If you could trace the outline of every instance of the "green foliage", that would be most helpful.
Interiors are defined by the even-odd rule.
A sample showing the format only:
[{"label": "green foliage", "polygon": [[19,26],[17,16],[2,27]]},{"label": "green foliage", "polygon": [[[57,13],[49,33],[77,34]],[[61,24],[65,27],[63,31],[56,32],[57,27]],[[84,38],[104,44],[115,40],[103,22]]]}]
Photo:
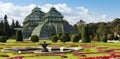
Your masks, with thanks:
[{"label": "green foliage", "polygon": [[80,20],[76,25],[77,29],[80,34],[82,33],[82,28],[85,24],[86,23],[82,20]]},{"label": "green foliage", "polygon": [[51,37],[55,35],[53,32],[52,34],[50,34]]},{"label": "green foliage", "polygon": [[87,25],[87,26],[89,30],[88,31],[89,33],[87,34],[92,35],[96,32],[96,25],[94,23],[90,23],[88,24]]},{"label": "green foliage", "polygon": [[98,41],[99,43],[100,40],[99,35],[95,35],[92,40],[94,41]]},{"label": "green foliage", "polygon": [[30,39],[32,42],[39,42],[39,37],[36,35],[32,35]]},{"label": "green foliage", "polygon": [[70,39],[69,34],[64,33],[64,35],[63,33],[60,37],[61,42],[66,43],[64,42],[70,41]]},{"label": "green foliage", "polygon": [[82,42],[87,43],[87,42],[91,42],[88,32],[88,30],[86,26],[84,25],[82,28],[81,39],[82,37]]},{"label": "green foliage", "polygon": [[78,35],[77,34],[73,34],[71,38],[72,42],[79,42],[80,39]]},{"label": "green foliage", "polygon": [[22,27],[21,26],[19,23],[18,19],[15,23],[15,27],[18,28]]},{"label": "green foliage", "polygon": [[99,25],[97,30],[97,34],[101,35],[105,35],[109,33],[109,29],[106,23],[100,23],[100,25]]},{"label": "green foliage", "polygon": [[65,33],[65,34],[67,37],[66,41],[68,42],[72,40],[71,39],[68,33]]},{"label": "green foliage", "polygon": [[7,19],[7,15],[4,16],[4,21],[3,28],[4,36],[7,36],[8,39],[11,35],[10,31],[10,27]]},{"label": "green foliage", "polygon": [[58,38],[60,38],[62,34],[63,33],[59,33],[58,36]]},{"label": "green foliage", "polygon": [[101,37],[101,41],[103,42],[107,42],[107,37],[108,36],[104,35],[102,36]]},{"label": "green foliage", "polygon": [[120,35],[120,24],[117,24],[114,29],[115,32]]},{"label": "green foliage", "polygon": [[108,40],[113,40],[114,39],[114,35],[112,34],[108,34],[107,37]]},{"label": "green foliage", "polygon": [[[19,28],[18,27],[18,25],[16,25],[20,22],[17,21],[17,24],[15,24],[13,19],[12,18],[12,22],[10,26],[9,23],[7,19],[8,19],[7,15],[5,15],[3,20],[1,20],[0,25],[0,36],[7,36],[5,37],[9,38],[16,35],[15,31],[16,33],[15,27]],[[20,28],[20,25],[19,26]]]},{"label": "green foliage", "polygon": [[12,18],[12,23],[10,27],[11,31],[11,37],[13,38],[14,37],[16,33],[14,32],[16,32],[15,28],[15,24],[13,19]]},{"label": "green foliage", "polygon": [[86,26],[85,22],[82,20],[80,20],[76,25],[78,32],[81,34],[80,37],[82,40],[82,42],[86,43],[84,42],[90,42],[89,34],[90,35],[91,34],[89,30],[88,31],[89,27],[87,26]]},{"label": "green foliage", "polygon": [[3,34],[3,24],[4,26],[3,20],[1,20],[0,25],[0,36],[4,35]]},{"label": "green foliage", "polygon": [[54,34],[51,38],[51,40],[54,44],[55,43],[58,41],[58,37],[55,35]]},{"label": "green foliage", "polygon": [[3,43],[7,42],[7,37],[5,36],[0,36],[0,42],[5,42]]},{"label": "green foliage", "polygon": [[16,41],[23,41],[23,39],[22,32],[20,31],[16,31]]}]

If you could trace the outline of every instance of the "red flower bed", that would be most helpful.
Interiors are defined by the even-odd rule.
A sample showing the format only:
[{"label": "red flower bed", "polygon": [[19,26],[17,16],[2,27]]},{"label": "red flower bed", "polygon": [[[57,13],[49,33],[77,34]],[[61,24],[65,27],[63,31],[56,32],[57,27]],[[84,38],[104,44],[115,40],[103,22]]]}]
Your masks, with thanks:
[{"label": "red flower bed", "polygon": [[119,59],[120,57],[120,55],[116,55],[112,56],[101,56],[91,57],[79,58],[77,59],[108,59],[112,58]]},{"label": "red flower bed", "polygon": [[5,59],[22,59],[24,57],[22,56],[16,56],[14,57],[9,57]]},{"label": "red flower bed", "polygon": [[105,52],[75,52],[74,51],[73,56],[77,56],[85,54],[94,54],[103,53]]},{"label": "red flower bed", "polygon": [[112,50],[120,50],[120,48],[112,48]]},{"label": "red flower bed", "polygon": [[109,52],[113,51],[113,49],[109,49],[109,47],[103,47],[105,46],[101,47],[96,47],[96,49],[100,52]]},{"label": "red flower bed", "polygon": [[84,53],[80,53],[76,52],[71,55],[75,56],[79,56],[86,55]]},{"label": "red flower bed", "polygon": [[67,58],[67,56],[63,54],[60,56],[63,58]]},{"label": "red flower bed", "polygon": [[115,56],[115,53],[114,52],[110,52],[110,56]]}]

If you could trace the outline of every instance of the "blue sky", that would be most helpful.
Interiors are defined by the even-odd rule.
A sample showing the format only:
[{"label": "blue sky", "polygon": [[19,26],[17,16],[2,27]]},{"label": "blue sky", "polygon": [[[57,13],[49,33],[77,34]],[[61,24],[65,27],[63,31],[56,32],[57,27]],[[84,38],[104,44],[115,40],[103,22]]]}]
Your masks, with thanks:
[{"label": "blue sky", "polygon": [[[120,7],[120,0],[0,0],[2,3],[11,3],[16,6],[27,6],[31,4],[39,5],[40,6],[44,6],[46,4],[50,4],[54,5],[61,4],[66,4],[68,8],[72,9],[72,11],[76,11],[76,9],[74,8],[79,7],[84,7],[81,9],[88,9],[90,14],[86,16],[89,16],[91,13],[97,15],[95,16],[99,15],[98,16],[105,14],[103,15],[106,15],[107,22],[108,21],[112,19],[120,17],[120,10],[119,12],[120,8],[119,5]],[[62,13],[66,15],[63,16],[68,16],[64,12]]]}]

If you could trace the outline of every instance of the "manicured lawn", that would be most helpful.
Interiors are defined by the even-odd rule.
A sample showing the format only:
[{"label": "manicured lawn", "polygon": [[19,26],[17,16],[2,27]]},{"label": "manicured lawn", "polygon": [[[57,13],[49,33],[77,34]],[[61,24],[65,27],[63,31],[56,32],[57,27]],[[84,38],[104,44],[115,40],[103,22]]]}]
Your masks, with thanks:
[{"label": "manicured lawn", "polygon": [[[5,53],[1,52],[1,49],[4,48],[15,48],[20,47],[20,48],[24,47],[22,48],[27,47],[40,47],[40,45],[39,44],[45,41],[49,43],[52,43],[51,45],[48,46],[50,46],[54,47],[52,46],[57,47],[75,47],[75,46],[79,47],[83,46],[87,46],[88,47],[84,48],[85,49],[78,52],[97,52],[99,51],[95,48],[99,47],[103,47],[101,46],[108,47],[110,48],[108,49],[113,48],[120,48],[120,43],[106,43],[98,42],[86,43],[82,43],[78,42],[80,43],[75,43],[71,42],[63,43],[59,41],[57,42],[59,43],[53,43],[51,41],[49,40],[41,40],[37,43],[32,43],[32,42],[28,40],[24,40],[24,42],[16,42],[15,40],[11,39],[12,40],[8,40],[7,43],[0,43],[0,54],[6,54],[10,56],[10,57],[19,56],[17,55],[22,56],[26,56],[22,59],[77,59],[81,57],[82,56],[73,56],[72,53],[68,53],[64,55],[67,55],[67,58],[62,58],[59,56],[31,56],[35,54],[25,54],[11,53]],[[100,53],[102,54],[86,54],[87,57],[94,56],[101,56],[110,55],[108,54]],[[4,59],[7,57],[0,57],[0,59]],[[115,50],[115,52],[120,52],[120,50]]]}]

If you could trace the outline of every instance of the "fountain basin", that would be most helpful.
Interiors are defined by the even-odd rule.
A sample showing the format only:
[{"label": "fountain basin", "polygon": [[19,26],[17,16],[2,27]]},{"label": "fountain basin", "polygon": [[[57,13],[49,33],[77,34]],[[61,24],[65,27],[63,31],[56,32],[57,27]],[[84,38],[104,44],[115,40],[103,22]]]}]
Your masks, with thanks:
[{"label": "fountain basin", "polygon": [[44,52],[40,51],[42,50],[42,47],[38,48],[34,48],[31,47],[27,48],[12,48],[2,49],[3,52],[11,52],[24,53],[24,54],[27,53],[25,54],[30,53],[49,53],[47,54],[52,53],[66,53],[76,51],[82,50],[84,48],[76,47],[56,47],[58,48],[52,47],[47,47],[48,51],[49,52]]}]

